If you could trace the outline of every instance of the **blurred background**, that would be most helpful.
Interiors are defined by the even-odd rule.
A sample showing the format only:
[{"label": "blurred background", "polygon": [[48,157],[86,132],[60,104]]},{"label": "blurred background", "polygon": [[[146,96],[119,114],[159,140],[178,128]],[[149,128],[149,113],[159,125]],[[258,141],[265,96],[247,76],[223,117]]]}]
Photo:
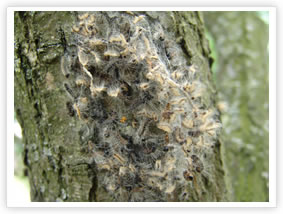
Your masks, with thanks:
[{"label": "blurred background", "polygon": [[[223,133],[221,137],[222,145],[222,157],[226,172],[226,180],[230,197],[229,201],[268,201],[269,167],[269,143],[268,139],[269,135],[269,120],[268,116],[269,106],[269,99],[268,95],[269,91],[268,50],[268,32],[269,16],[268,11],[254,12],[234,12],[203,12],[205,22],[207,39],[209,40],[211,51],[211,56],[214,61],[212,65],[213,80],[218,92],[217,105],[222,114],[223,129]],[[22,143],[22,131],[15,117],[14,120],[14,160],[15,164],[14,169],[14,184],[16,201],[30,201],[28,179],[23,161],[24,147]]]},{"label": "blurred background", "polygon": [[214,81],[218,94],[218,100],[217,107],[222,112],[223,133],[221,137],[222,145],[222,157],[226,172],[226,180],[230,197],[230,201],[239,201],[243,202],[256,201],[269,201],[269,69],[269,53],[268,49],[269,35],[269,13],[264,11],[258,12],[234,12],[204,12],[205,25],[214,61],[212,68]]},{"label": "blurred background", "polygon": [[14,185],[12,185],[13,190],[9,190],[18,194],[14,194],[14,201],[22,202],[29,201],[30,201],[29,186],[28,178],[26,172],[23,159],[24,160],[23,156],[24,152],[24,146],[22,142],[22,131],[20,126],[14,114],[14,181]]}]

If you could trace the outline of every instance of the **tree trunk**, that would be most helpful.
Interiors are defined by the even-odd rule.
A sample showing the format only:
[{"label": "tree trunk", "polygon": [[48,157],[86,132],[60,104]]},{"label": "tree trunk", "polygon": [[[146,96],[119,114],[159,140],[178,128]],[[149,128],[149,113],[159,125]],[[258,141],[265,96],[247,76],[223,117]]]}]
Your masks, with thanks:
[{"label": "tree trunk", "polygon": [[217,83],[217,89],[221,101],[220,108],[223,108],[223,103],[227,104],[226,110],[222,115],[223,126],[224,156],[224,162],[226,166],[228,177],[230,180],[229,184],[232,194],[231,200],[236,201],[268,201],[268,168],[269,164],[268,157],[269,148],[268,115],[269,91],[268,78],[268,26],[259,17],[255,12],[206,12],[204,16],[208,30],[215,41],[215,47],[217,59],[216,64],[215,78]]},{"label": "tree trunk", "polygon": [[221,128],[218,112],[215,107],[215,92],[211,78],[208,41],[204,38],[204,28],[202,14],[198,12],[126,12],[15,12],[15,107],[17,118],[23,130],[23,139],[25,147],[24,162],[28,170],[32,201],[226,201],[226,191],[220,151],[219,132]]}]

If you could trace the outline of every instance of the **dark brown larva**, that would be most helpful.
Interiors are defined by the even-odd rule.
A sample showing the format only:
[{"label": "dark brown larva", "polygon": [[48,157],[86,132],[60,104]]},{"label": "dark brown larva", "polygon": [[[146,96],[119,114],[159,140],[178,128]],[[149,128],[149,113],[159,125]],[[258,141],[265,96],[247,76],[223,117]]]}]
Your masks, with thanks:
[{"label": "dark brown larva", "polygon": [[187,170],[183,172],[183,177],[188,181],[192,181],[194,177],[193,177],[192,173],[189,173],[191,172]]}]

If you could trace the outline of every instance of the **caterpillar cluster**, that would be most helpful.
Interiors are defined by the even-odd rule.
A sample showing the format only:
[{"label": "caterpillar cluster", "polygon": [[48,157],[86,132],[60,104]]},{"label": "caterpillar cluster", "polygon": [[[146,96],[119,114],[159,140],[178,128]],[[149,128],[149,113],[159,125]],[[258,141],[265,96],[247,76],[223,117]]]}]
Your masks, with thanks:
[{"label": "caterpillar cluster", "polygon": [[174,39],[174,35],[166,31],[158,21],[149,21],[147,16],[140,13],[126,12],[89,12],[79,14],[77,23],[72,30],[77,43],[77,47],[69,47],[61,61],[61,69],[66,78],[65,88],[72,100],[66,104],[71,116],[75,116],[85,124],[81,132],[81,139],[88,149],[95,161],[98,173],[98,185],[111,195],[115,201],[186,201],[190,195],[190,184],[194,179],[194,174],[205,172],[206,167],[203,161],[203,154],[209,153],[221,126],[216,111],[202,105],[201,99],[206,87],[197,78],[197,67],[193,65],[188,65],[181,47]]}]

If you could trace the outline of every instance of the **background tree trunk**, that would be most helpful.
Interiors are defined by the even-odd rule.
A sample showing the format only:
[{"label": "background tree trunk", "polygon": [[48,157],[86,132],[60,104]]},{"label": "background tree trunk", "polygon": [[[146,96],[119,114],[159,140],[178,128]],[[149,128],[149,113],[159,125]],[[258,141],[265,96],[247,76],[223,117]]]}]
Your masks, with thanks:
[{"label": "background tree trunk", "polygon": [[268,73],[268,26],[259,17],[256,12],[234,12],[206,12],[204,15],[207,29],[211,34],[215,42],[216,59],[215,81],[220,100],[220,108],[223,109],[223,105],[228,105],[221,116],[223,123],[224,161],[230,182],[228,182],[232,195],[231,201],[268,201],[268,168],[269,164],[268,157],[269,150],[268,113],[269,96]]},{"label": "background tree trunk", "polygon": [[208,42],[204,36],[204,28],[202,14],[198,12],[91,12],[87,13],[73,12],[15,12],[15,109],[18,120],[23,130],[24,154],[24,162],[28,170],[32,201],[226,201],[226,191],[220,151],[219,133],[220,129],[219,114],[215,107],[215,92],[211,78]]}]

